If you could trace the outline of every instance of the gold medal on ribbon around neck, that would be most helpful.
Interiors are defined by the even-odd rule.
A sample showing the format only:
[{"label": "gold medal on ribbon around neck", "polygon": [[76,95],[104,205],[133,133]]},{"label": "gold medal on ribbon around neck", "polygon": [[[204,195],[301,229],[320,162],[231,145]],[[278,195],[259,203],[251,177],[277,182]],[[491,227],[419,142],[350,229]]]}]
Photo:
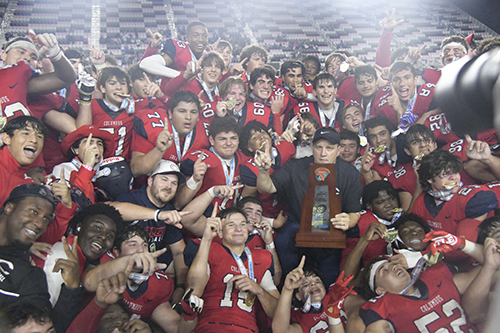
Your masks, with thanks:
[{"label": "gold medal on ribbon around neck", "polygon": [[386,146],[380,145],[382,146],[377,146],[379,147],[375,148],[374,152],[377,153],[382,153],[386,150]]},{"label": "gold medal on ribbon around neck", "polygon": [[256,297],[256,295],[252,293],[248,292],[247,293],[245,299],[245,305],[249,307],[250,307],[254,304]]}]

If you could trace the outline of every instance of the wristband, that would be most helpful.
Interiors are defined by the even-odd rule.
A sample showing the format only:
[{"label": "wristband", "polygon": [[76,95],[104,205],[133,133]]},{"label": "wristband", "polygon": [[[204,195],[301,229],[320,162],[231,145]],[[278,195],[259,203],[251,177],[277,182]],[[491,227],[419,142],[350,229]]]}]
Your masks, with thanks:
[{"label": "wristband", "polygon": [[[476,249],[476,243],[469,241],[465,239],[465,244],[461,250],[465,253],[468,254],[472,254]],[[463,237],[462,235],[461,237]]]},{"label": "wristband", "polygon": [[270,251],[275,249],[275,245],[274,241],[270,242],[272,243],[266,244],[266,250]]},{"label": "wristband", "polygon": [[158,99],[164,104],[166,104],[169,100],[168,96],[167,94],[163,94],[165,95],[161,98]]},{"label": "wristband", "polygon": [[187,180],[186,185],[187,187],[192,190],[196,190],[197,186],[198,186],[199,182],[196,182],[193,177],[191,177]]},{"label": "wristband", "polygon": [[91,103],[91,99],[88,101],[82,100],[80,95],[80,99],[76,102],[80,105],[90,105]]},{"label": "wristband", "polygon": [[154,220],[155,222],[159,222],[159,215],[161,211],[160,209],[159,209],[155,211]]},{"label": "wristband", "polygon": [[207,190],[207,193],[213,198],[217,197],[216,196],[214,191],[214,187],[211,187],[211,188]]},{"label": "wristband", "polygon": [[55,56],[50,57],[50,60],[53,61],[59,61],[62,57],[63,56],[63,52],[59,49],[59,52],[54,55]]},{"label": "wristband", "polygon": [[339,326],[337,325],[341,324],[341,320],[342,319],[338,318],[329,317],[328,320],[330,325],[333,326]]}]

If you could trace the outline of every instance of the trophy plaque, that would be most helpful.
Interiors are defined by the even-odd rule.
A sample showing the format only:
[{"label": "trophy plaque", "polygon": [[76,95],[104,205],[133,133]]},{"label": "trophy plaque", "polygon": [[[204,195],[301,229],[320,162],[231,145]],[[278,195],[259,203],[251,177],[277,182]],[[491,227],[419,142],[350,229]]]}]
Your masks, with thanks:
[{"label": "trophy plaque", "polygon": [[335,164],[311,164],[309,174],[309,179],[308,190],[303,202],[300,226],[296,236],[296,246],[301,247],[324,248],[346,248],[346,243],[345,231],[334,228],[329,221],[337,214],[341,212],[340,199],[336,192]]}]

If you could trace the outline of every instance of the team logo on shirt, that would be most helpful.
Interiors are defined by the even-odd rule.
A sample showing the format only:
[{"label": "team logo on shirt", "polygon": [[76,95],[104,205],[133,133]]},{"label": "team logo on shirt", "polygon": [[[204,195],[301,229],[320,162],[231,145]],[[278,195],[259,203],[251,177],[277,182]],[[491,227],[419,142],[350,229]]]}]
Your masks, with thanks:
[{"label": "team logo on shirt", "polygon": [[328,176],[329,176],[330,172],[330,170],[326,168],[319,168],[315,170],[315,176],[316,180],[321,181],[325,181]]}]

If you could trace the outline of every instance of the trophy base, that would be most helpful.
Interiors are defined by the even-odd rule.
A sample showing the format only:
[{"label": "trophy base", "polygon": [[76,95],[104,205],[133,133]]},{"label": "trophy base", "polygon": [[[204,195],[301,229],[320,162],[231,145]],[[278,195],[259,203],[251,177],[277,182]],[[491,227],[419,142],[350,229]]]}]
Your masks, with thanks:
[{"label": "trophy base", "polygon": [[346,247],[346,237],[343,231],[332,228],[333,229],[327,230],[311,230],[310,232],[306,232],[302,231],[296,235],[296,247],[323,248],[341,248],[341,249]]}]

